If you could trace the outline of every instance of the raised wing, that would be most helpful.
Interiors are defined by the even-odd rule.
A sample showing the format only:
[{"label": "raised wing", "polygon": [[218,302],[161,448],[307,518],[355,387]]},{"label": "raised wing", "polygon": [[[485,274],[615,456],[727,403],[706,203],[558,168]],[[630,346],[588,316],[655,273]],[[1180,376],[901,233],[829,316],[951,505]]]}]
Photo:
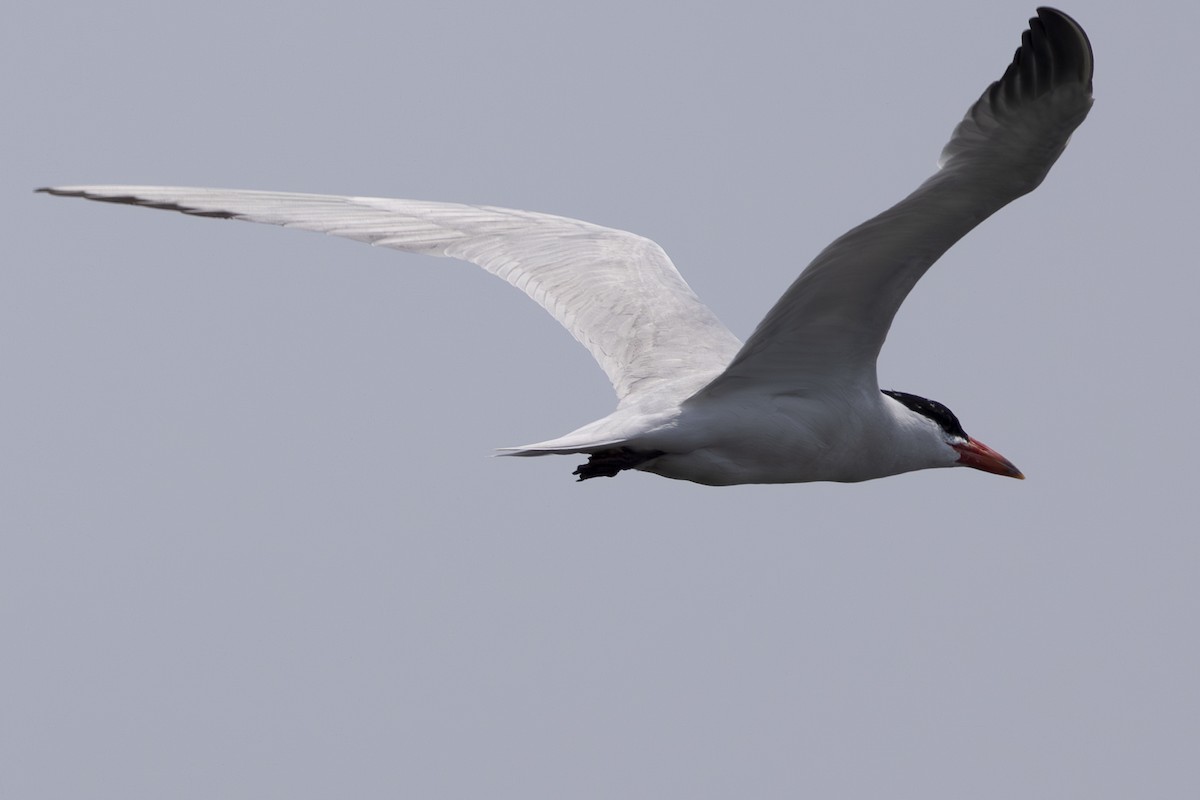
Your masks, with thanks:
[{"label": "raised wing", "polygon": [[749,386],[756,390],[795,392],[877,389],[876,360],[897,309],[922,275],[950,246],[998,209],[1039,185],[1092,105],[1093,54],[1083,29],[1070,18],[1054,9],[1038,8],[1008,70],[971,107],[941,154],[940,170],[900,203],[840,237],[819,254],[773,307],[726,370],[699,394],[705,396]]},{"label": "raised wing", "polygon": [[38,190],[53,194],[177,211],[192,215],[245,220],[321,232],[408,252],[451,257],[474,263],[525,292],[548,311],[586,347],[607,374],[621,400],[665,385],[694,374],[716,374],[728,363],[741,344],[691,290],[661,248],[653,241],[630,233],[557,216],[485,206],[375,198],[198,188],[130,186],[66,186]]}]

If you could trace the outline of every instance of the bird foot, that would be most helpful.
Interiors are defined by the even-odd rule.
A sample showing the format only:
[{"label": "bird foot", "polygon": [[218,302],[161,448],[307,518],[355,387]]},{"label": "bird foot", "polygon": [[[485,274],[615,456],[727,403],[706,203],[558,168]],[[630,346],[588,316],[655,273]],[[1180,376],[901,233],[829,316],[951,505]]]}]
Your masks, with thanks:
[{"label": "bird foot", "polygon": [[613,477],[621,471],[634,468],[648,461],[663,455],[664,451],[638,451],[628,447],[620,447],[594,453],[590,455],[587,463],[579,466],[572,474],[579,476],[578,481],[599,477]]}]

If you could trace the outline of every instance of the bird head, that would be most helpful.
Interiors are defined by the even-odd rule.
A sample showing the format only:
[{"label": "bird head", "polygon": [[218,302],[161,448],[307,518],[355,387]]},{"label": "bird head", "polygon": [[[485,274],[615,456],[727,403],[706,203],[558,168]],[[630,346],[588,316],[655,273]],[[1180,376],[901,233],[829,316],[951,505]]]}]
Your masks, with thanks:
[{"label": "bird head", "polygon": [[911,394],[883,389],[883,394],[898,402],[912,414],[921,418],[922,428],[929,432],[922,438],[936,437],[937,443],[931,443],[938,453],[948,461],[948,466],[964,466],[1012,478],[1024,479],[1024,475],[1013,463],[991,448],[968,435],[953,412],[944,404]]}]

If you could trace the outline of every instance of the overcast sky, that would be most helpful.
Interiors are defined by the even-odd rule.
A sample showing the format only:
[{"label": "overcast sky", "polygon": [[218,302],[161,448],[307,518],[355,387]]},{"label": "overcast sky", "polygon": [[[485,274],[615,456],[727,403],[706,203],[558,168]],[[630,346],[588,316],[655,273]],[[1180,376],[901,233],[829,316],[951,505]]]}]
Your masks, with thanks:
[{"label": "overcast sky", "polygon": [[1029,476],[1023,483],[971,470],[935,470],[860,484],[708,488],[637,473],[575,484],[576,458],[491,459],[492,448],[552,438],[609,412],[614,395],[588,354],[521,293],[467,264],[400,254],[318,235],[31,194],[36,186],[70,183],[154,183],[374,195],[484,203],[557,213],[638,232],[660,242],[700,296],[743,338],[810,258],[836,236],[905,195],[927,176],[960,115],[1005,68],[1035,6],[1011,0],[685,6],[672,3],[347,3],[266,9],[220,0],[202,3],[24,3],[7,11],[0,36],[6,160],[0,338],[0,795],[16,798],[937,798],[1182,798],[1200,793],[1199,585],[1196,201],[1200,6],[1190,2],[1084,2],[1064,8],[1088,30],[1096,52],[1096,107],[1042,187],[974,231],[927,275],[901,311],[879,363],[883,386],[938,399]]}]

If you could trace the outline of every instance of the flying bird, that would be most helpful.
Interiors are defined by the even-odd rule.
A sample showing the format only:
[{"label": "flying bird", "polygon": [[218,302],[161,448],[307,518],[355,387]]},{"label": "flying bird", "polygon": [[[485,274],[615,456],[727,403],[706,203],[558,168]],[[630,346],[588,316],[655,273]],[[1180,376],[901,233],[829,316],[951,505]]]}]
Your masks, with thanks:
[{"label": "flying bird", "polygon": [[1038,187],[1092,106],[1093,55],[1087,36],[1075,20],[1051,8],[1038,8],[1007,71],[972,105],[941,153],[938,171],[897,204],[838,238],[815,258],[742,344],[696,296],[657,243],[634,234],[558,216],[496,207],[393,199],[218,189],[136,186],[64,186],[37,190],[57,195],[171,210],[197,216],[245,220],[326,233],[403,251],[462,259],[508,281],[546,309],[587,348],[611,381],[619,401],[614,412],[561,437],[500,451],[503,455],[587,454],[587,461],[573,472],[582,480],[634,470],[710,485],[823,481],[855,482],[922,469],[962,466],[1019,479],[1024,476],[1008,459],[969,435],[947,406],[914,394],[879,389],[875,364],[895,313],[916,282],[949,247],[999,208]]}]

